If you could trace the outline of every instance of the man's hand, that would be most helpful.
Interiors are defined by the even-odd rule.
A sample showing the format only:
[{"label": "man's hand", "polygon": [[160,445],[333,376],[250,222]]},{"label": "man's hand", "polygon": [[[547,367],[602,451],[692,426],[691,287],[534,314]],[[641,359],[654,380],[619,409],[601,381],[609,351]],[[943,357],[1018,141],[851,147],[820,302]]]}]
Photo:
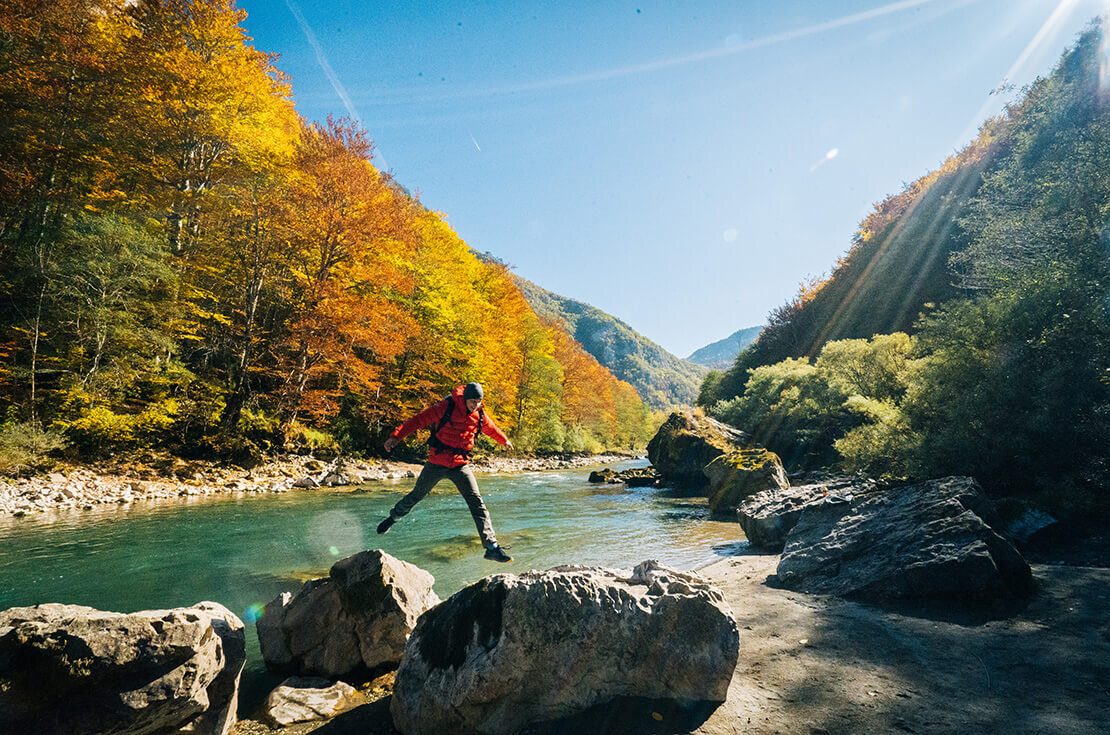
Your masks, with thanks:
[{"label": "man's hand", "polygon": [[384,448],[386,452],[391,452],[394,447],[399,443],[399,440],[391,436],[384,442]]},{"label": "man's hand", "polygon": [[510,450],[514,449],[514,446],[511,440],[508,440],[505,445],[508,450]]}]

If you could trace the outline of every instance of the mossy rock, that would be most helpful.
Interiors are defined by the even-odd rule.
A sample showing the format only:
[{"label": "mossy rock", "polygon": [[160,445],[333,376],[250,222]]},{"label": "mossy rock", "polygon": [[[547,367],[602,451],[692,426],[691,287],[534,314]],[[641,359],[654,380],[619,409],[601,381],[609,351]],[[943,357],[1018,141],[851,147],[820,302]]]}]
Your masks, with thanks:
[{"label": "mossy rock", "polygon": [[720,455],[704,467],[704,475],[709,479],[709,504],[713,515],[732,515],[741,502],[754,494],[770,490],[784,490],[790,487],[782,462],[774,452],[761,448],[744,448]]},{"label": "mossy rock", "polygon": [[648,456],[652,464],[669,485],[697,492],[705,491],[707,484],[703,468],[722,454],[742,448],[748,437],[744,432],[693,411],[673,412],[659,429],[647,447]]}]

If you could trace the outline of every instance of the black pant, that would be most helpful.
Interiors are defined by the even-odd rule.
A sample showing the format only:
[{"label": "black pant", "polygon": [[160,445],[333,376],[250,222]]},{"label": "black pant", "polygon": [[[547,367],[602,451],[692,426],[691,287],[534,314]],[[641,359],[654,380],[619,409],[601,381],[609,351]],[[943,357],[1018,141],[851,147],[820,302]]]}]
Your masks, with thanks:
[{"label": "black pant", "polygon": [[390,517],[396,520],[408,514],[418,502],[424,498],[439,481],[449,479],[456,487],[467,503],[483,544],[487,549],[497,545],[491,518],[479,492],[477,481],[469,465],[451,468],[429,462],[424,465],[412,491],[397,502],[390,512]]}]

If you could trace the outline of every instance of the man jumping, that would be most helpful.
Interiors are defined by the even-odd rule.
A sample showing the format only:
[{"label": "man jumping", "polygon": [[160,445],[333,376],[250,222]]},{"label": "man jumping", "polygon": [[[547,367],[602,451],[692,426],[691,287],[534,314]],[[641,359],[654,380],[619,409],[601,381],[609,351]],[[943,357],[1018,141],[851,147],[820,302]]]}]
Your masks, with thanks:
[{"label": "man jumping", "polygon": [[388,517],[377,526],[377,533],[386,533],[396,521],[406,515],[444,478],[451,480],[467,503],[484,547],[486,559],[501,562],[510,562],[511,558],[496,540],[490,515],[481,497],[475,475],[469,466],[470,456],[479,433],[483,433],[511,450],[512,444],[482,408],[483,388],[479,383],[472,382],[455,388],[449,396],[422,411],[396,428],[384,444],[385,451],[390,451],[404,438],[422,428],[431,428],[428,459],[416,481],[415,487],[392,508]]}]

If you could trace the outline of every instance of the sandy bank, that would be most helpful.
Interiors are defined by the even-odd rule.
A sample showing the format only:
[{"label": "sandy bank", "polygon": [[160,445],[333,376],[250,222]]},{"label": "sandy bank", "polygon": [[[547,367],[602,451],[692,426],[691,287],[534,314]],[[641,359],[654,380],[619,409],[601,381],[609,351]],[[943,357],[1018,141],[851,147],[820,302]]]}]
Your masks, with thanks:
[{"label": "sandy bank", "polygon": [[778,555],[730,557],[700,571],[720,586],[736,615],[742,634],[740,663],[730,687],[728,700],[695,731],[699,733],[1054,733],[1063,735],[1110,732],[1110,569],[1033,564],[1038,591],[1015,609],[957,614],[943,604],[908,606],[897,610],[773,589],[763,583],[777,565]]}]

